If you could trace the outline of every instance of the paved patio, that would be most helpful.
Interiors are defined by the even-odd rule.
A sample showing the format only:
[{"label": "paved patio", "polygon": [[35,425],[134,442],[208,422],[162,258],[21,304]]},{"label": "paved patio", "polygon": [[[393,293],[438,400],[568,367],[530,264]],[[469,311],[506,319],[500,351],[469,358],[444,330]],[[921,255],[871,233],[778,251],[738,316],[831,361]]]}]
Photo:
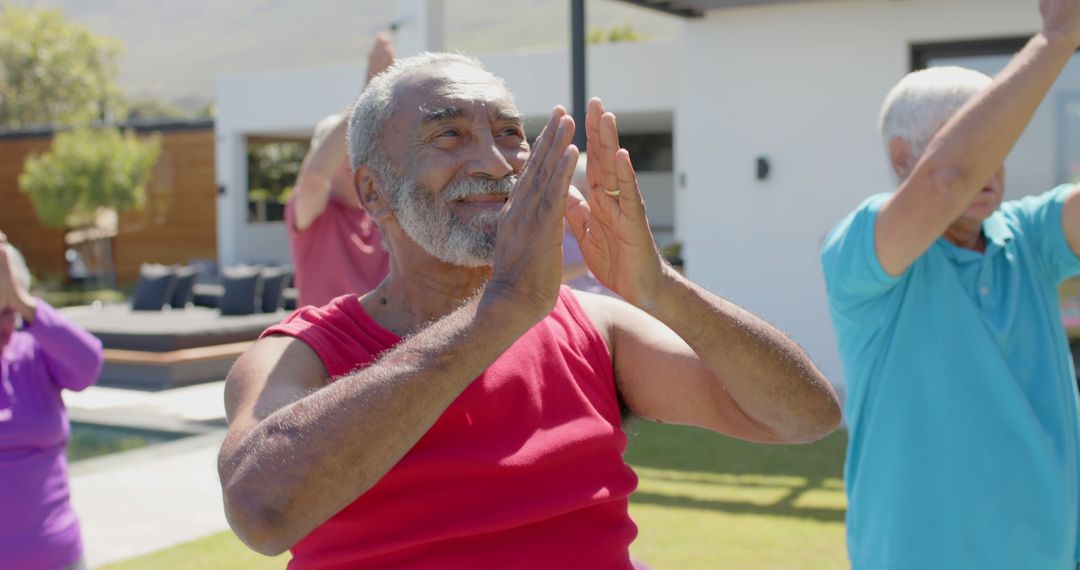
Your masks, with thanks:
[{"label": "paved patio", "polygon": [[193,436],[132,451],[77,462],[71,465],[72,501],[81,521],[87,563],[92,568],[152,552],[228,529],[223,510],[216,468],[216,454],[224,435],[223,381],[158,392],[147,392],[94,386],[81,393],[64,392],[64,399],[72,420],[155,429],[199,433]]}]

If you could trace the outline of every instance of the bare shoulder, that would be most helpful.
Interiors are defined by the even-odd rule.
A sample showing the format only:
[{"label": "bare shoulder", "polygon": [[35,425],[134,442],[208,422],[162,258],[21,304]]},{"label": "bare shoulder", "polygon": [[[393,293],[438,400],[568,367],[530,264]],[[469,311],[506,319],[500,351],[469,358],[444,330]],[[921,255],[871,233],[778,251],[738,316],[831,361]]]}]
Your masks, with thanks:
[{"label": "bare shoulder", "polygon": [[645,312],[621,299],[595,293],[573,290],[583,310],[599,331],[613,353],[620,339],[635,338],[646,339],[652,333],[663,331],[669,332],[667,327]]},{"label": "bare shoulder", "polygon": [[623,301],[604,295],[572,289],[572,292],[585,313],[610,347],[613,339],[612,324],[617,321],[616,317],[622,309],[619,305],[629,306]]},{"label": "bare shoulder", "polygon": [[257,422],[279,409],[326,385],[330,377],[325,367],[313,349],[301,340],[286,335],[273,335],[259,340],[237,359],[226,378],[225,395],[225,406],[230,425],[238,423]]}]

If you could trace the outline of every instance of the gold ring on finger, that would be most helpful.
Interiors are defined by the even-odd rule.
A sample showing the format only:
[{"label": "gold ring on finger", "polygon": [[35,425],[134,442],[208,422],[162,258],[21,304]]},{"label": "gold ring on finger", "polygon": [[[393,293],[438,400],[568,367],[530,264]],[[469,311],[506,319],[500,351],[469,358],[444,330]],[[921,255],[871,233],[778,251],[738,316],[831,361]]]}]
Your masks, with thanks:
[{"label": "gold ring on finger", "polygon": [[602,190],[608,195],[613,197],[617,197],[620,196],[621,192],[620,190],[609,190],[605,188],[605,189]]}]

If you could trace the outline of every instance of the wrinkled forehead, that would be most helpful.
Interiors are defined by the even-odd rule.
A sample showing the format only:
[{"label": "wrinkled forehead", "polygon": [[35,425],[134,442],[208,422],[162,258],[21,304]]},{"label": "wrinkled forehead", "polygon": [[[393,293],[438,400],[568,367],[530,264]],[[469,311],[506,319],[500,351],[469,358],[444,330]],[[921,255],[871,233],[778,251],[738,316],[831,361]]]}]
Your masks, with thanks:
[{"label": "wrinkled forehead", "polygon": [[483,114],[495,117],[521,117],[511,95],[504,85],[488,72],[465,64],[450,62],[427,67],[417,71],[399,83],[395,92],[392,119],[402,121],[413,129],[426,120]]}]

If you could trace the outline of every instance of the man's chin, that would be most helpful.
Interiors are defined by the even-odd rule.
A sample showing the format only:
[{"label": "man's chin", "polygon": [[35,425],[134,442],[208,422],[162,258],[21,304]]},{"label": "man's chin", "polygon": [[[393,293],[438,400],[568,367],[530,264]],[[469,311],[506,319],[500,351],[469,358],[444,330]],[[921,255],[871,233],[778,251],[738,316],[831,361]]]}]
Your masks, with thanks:
[{"label": "man's chin", "polygon": [[445,263],[456,267],[469,268],[492,267],[494,258],[494,248],[477,247],[473,248],[462,248],[448,247],[448,244],[421,244],[421,246],[428,254]]},{"label": "man's chin", "polygon": [[975,222],[981,223],[992,215],[997,210],[1000,205],[998,201],[991,203],[972,204],[967,208],[962,216],[962,218]]},{"label": "man's chin", "polygon": [[459,267],[471,269],[484,268],[489,268],[493,267],[493,260],[479,257],[470,257],[451,260],[443,260],[452,265]]}]

